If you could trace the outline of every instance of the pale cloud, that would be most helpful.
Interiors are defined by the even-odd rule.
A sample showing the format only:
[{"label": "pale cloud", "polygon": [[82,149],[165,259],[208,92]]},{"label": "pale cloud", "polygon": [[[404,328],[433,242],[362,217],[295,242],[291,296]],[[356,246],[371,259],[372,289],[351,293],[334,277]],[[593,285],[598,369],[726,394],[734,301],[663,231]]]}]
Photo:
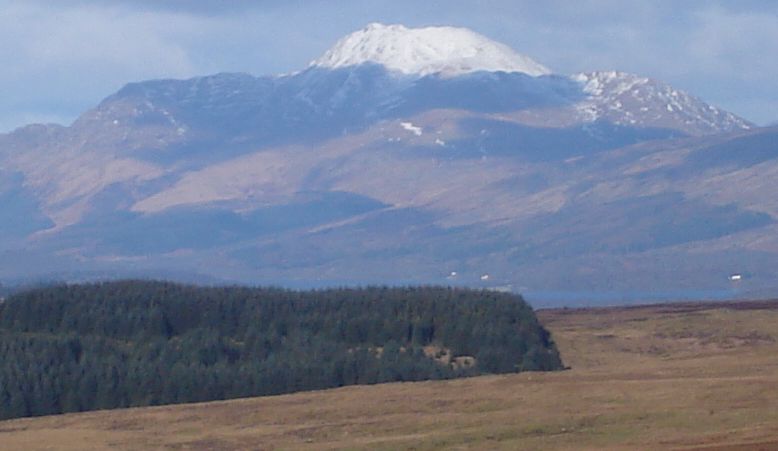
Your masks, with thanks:
[{"label": "pale cloud", "polygon": [[0,35],[6,44],[4,53],[16,55],[14,75],[27,70],[51,71],[52,76],[58,71],[81,70],[88,69],[94,75],[104,72],[120,72],[132,77],[151,77],[163,75],[178,76],[192,75],[195,71],[186,51],[175,39],[175,33],[196,28],[193,19],[173,14],[154,14],[99,7],[81,7],[51,10],[33,4],[10,6],[0,18]]},{"label": "pale cloud", "polygon": [[259,9],[270,10],[291,5],[303,6],[307,3],[324,0],[135,0],[129,1],[123,0],[27,0],[42,5],[66,7],[102,6],[129,8],[150,11],[168,11],[198,15],[217,15],[241,13]]},{"label": "pale cloud", "polygon": [[[7,110],[0,109],[4,131],[26,123],[30,118],[51,119],[66,118],[65,123],[72,121],[76,114],[92,106],[126,82],[161,77],[190,77],[198,74],[199,70],[193,63],[188,50],[180,41],[180,36],[195,31],[203,20],[170,13],[148,13],[112,7],[82,6],[48,8],[36,3],[0,3],[0,60],[6,69],[0,72],[0,84]],[[9,117],[16,114],[16,122]]]},{"label": "pale cloud", "polygon": [[730,73],[739,77],[744,81],[753,82],[773,79],[778,71],[778,31],[778,15],[770,13],[748,12],[733,12],[718,8],[711,8],[700,12],[697,16],[700,26],[695,28],[690,40],[688,52],[696,62],[709,71]]}]

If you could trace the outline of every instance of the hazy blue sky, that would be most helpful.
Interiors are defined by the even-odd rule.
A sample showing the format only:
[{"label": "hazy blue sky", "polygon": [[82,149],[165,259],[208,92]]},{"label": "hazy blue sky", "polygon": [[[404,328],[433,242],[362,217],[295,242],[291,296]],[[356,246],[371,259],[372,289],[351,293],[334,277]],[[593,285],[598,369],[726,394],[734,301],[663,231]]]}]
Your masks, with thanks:
[{"label": "hazy blue sky", "polygon": [[482,0],[474,1],[396,0],[218,1],[150,0],[144,1],[0,0],[0,132],[31,122],[57,122],[68,124],[79,114],[130,81],[168,77],[180,78],[226,71],[272,74],[302,69],[340,37],[371,22],[402,23],[409,26],[442,25],[464,26],[504,43],[560,73],[594,70],[621,70],[657,78],[761,124],[778,121],[778,1],[662,1],[597,0],[557,1]]}]

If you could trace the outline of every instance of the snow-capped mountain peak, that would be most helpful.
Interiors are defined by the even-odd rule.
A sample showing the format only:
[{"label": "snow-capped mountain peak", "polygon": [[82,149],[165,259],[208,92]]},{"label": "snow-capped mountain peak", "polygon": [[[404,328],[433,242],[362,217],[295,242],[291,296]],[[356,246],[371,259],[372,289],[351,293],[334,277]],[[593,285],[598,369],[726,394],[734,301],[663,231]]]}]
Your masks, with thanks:
[{"label": "snow-capped mountain peak", "polygon": [[665,83],[636,75],[617,71],[600,71],[575,74],[570,78],[580,84],[583,92],[587,97],[578,103],[576,107],[582,118],[588,121],[604,119],[619,125],[676,128],[693,135],[707,134],[713,131],[724,132],[749,129],[754,125],[730,113],[719,109]]},{"label": "snow-capped mountain peak", "polygon": [[390,70],[405,74],[426,75],[437,73],[450,76],[479,71],[502,72],[519,72],[534,76],[549,74],[550,70],[526,56],[519,54],[503,44],[496,42],[466,28],[444,27],[409,28],[401,25],[386,25],[378,23],[372,23],[365,28],[344,37],[319,58],[310,63],[311,67],[339,68],[369,63],[380,64]]}]

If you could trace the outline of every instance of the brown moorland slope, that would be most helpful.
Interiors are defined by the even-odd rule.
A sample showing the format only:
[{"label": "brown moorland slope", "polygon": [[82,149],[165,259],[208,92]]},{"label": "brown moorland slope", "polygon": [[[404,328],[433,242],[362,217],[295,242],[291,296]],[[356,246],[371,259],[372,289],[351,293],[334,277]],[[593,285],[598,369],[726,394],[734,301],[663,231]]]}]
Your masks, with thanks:
[{"label": "brown moorland slope", "polygon": [[5,449],[381,449],[677,449],[738,450],[778,449],[778,316],[778,302],[754,302],[679,304],[595,309],[543,310],[538,315],[554,335],[569,371],[481,377],[461,380],[349,387],[325,391],[231,401],[74,414],[0,422],[0,448]]}]

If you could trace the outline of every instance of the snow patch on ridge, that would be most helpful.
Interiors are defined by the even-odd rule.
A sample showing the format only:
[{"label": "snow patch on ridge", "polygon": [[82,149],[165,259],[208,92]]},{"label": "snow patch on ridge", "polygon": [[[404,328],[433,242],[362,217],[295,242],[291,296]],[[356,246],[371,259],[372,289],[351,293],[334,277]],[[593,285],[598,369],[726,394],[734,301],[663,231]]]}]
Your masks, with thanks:
[{"label": "snow patch on ridge", "polygon": [[667,84],[632,74],[614,71],[605,71],[575,74],[570,78],[579,83],[587,97],[574,106],[581,120],[592,122],[603,118],[620,125],[661,126],[671,126],[682,122],[691,134],[704,134],[713,130],[720,131],[744,130],[752,127],[749,123],[730,113],[718,109],[684,92],[675,89]]},{"label": "snow patch on ridge", "polygon": [[415,126],[413,123],[409,122],[401,122],[400,124],[403,129],[411,132],[415,135],[417,136],[421,136],[423,132],[421,127]]},{"label": "snow patch on ridge", "polygon": [[392,71],[423,76],[436,73],[452,76],[479,71],[490,71],[519,72],[534,76],[550,74],[549,69],[526,56],[517,53],[505,45],[491,40],[466,28],[444,27],[408,28],[401,25],[386,25],[374,23],[341,39],[321,57],[311,62],[310,66],[334,69],[368,63],[380,64]]}]

